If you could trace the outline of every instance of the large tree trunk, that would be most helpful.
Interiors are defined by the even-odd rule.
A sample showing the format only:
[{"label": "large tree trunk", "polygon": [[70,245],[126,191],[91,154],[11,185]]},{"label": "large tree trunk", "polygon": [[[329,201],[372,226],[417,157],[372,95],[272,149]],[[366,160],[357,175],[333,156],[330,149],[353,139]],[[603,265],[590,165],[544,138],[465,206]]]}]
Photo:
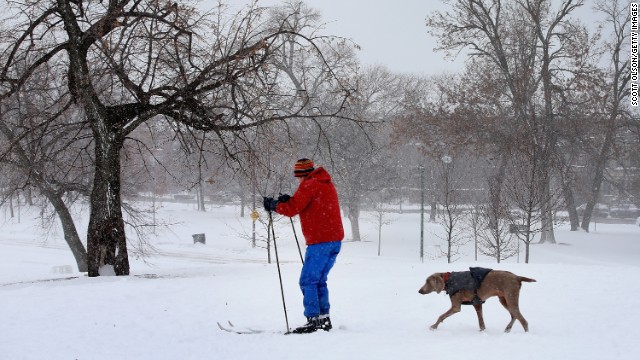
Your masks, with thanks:
[{"label": "large tree trunk", "polygon": [[[116,275],[129,275],[129,266],[121,204],[120,153],[127,132],[123,130],[125,119],[122,114],[114,113],[109,114],[92,85],[92,73],[89,69],[87,52],[90,44],[82,41],[86,40],[71,3],[58,0],[59,9],[64,25],[65,31],[69,38],[67,52],[69,58],[68,81],[70,93],[84,111],[93,132],[95,160],[93,187],[90,198],[90,218],[87,235],[88,276],[93,277],[99,276],[102,269],[107,270],[106,265],[112,266]],[[93,35],[98,38],[107,34],[118,23],[113,21],[104,23]],[[114,6],[124,6],[123,2]]]},{"label": "large tree trunk", "polygon": [[101,270],[107,265],[111,265],[116,275],[129,275],[129,265],[121,203],[121,185],[120,174],[121,170],[119,154],[122,146],[121,142],[113,142],[112,137],[107,134],[106,139],[100,139],[95,135],[96,143],[95,155],[96,161],[96,168],[91,199],[91,211],[87,239],[88,262],[89,268],[87,274],[91,277],[99,276]]}]

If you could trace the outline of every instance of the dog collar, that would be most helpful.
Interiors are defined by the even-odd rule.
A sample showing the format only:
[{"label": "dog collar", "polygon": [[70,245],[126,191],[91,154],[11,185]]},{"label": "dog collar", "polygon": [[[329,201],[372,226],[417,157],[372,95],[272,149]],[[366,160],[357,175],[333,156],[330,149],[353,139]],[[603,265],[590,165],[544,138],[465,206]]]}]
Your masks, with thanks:
[{"label": "dog collar", "polygon": [[444,283],[444,290],[446,290],[448,286],[447,285],[450,275],[450,272],[446,272],[443,277]]}]

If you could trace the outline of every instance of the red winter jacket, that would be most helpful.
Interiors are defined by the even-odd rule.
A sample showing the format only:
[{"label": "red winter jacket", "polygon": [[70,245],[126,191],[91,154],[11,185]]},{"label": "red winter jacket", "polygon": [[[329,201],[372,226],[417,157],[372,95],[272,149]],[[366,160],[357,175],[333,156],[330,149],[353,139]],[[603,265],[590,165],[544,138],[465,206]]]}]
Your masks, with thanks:
[{"label": "red winter jacket", "polygon": [[329,173],[323,168],[319,167],[308,175],[300,184],[293,196],[286,202],[281,202],[277,204],[276,212],[286,216],[292,217],[299,214],[303,234],[308,245],[326,242],[341,241],[344,237],[344,233],[340,209],[337,192],[331,180]]}]

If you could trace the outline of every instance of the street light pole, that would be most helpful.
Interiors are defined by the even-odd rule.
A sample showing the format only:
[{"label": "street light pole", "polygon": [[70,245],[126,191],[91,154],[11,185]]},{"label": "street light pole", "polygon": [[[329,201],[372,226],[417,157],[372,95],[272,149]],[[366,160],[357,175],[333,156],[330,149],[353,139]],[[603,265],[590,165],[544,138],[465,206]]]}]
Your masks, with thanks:
[{"label": "street light pole", "polygon": [[424,166],[420,166],[421,191],[421,200],[420,233],[420,258],[421,262],[424,262]]},{"label": "street light pole", "polygon": [[255,176],[252,175],[252,209],[251,217],[253,221],[252,222],[252,248],[256,248],[256,222],[259,216],[256,210],[256,181]]}]

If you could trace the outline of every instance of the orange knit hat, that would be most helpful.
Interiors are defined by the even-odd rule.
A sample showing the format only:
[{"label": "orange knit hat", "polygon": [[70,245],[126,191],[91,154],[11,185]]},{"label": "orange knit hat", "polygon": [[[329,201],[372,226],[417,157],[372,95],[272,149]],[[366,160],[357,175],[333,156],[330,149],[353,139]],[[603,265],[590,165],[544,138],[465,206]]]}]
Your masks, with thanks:
[{"label": "orange knit hat", "polygon": [[303,177],[307,175],[314,170],[314,165],[313,161],[305,158],[302,158],[297,161],[294,166],[294,173],[295,177]]}]

